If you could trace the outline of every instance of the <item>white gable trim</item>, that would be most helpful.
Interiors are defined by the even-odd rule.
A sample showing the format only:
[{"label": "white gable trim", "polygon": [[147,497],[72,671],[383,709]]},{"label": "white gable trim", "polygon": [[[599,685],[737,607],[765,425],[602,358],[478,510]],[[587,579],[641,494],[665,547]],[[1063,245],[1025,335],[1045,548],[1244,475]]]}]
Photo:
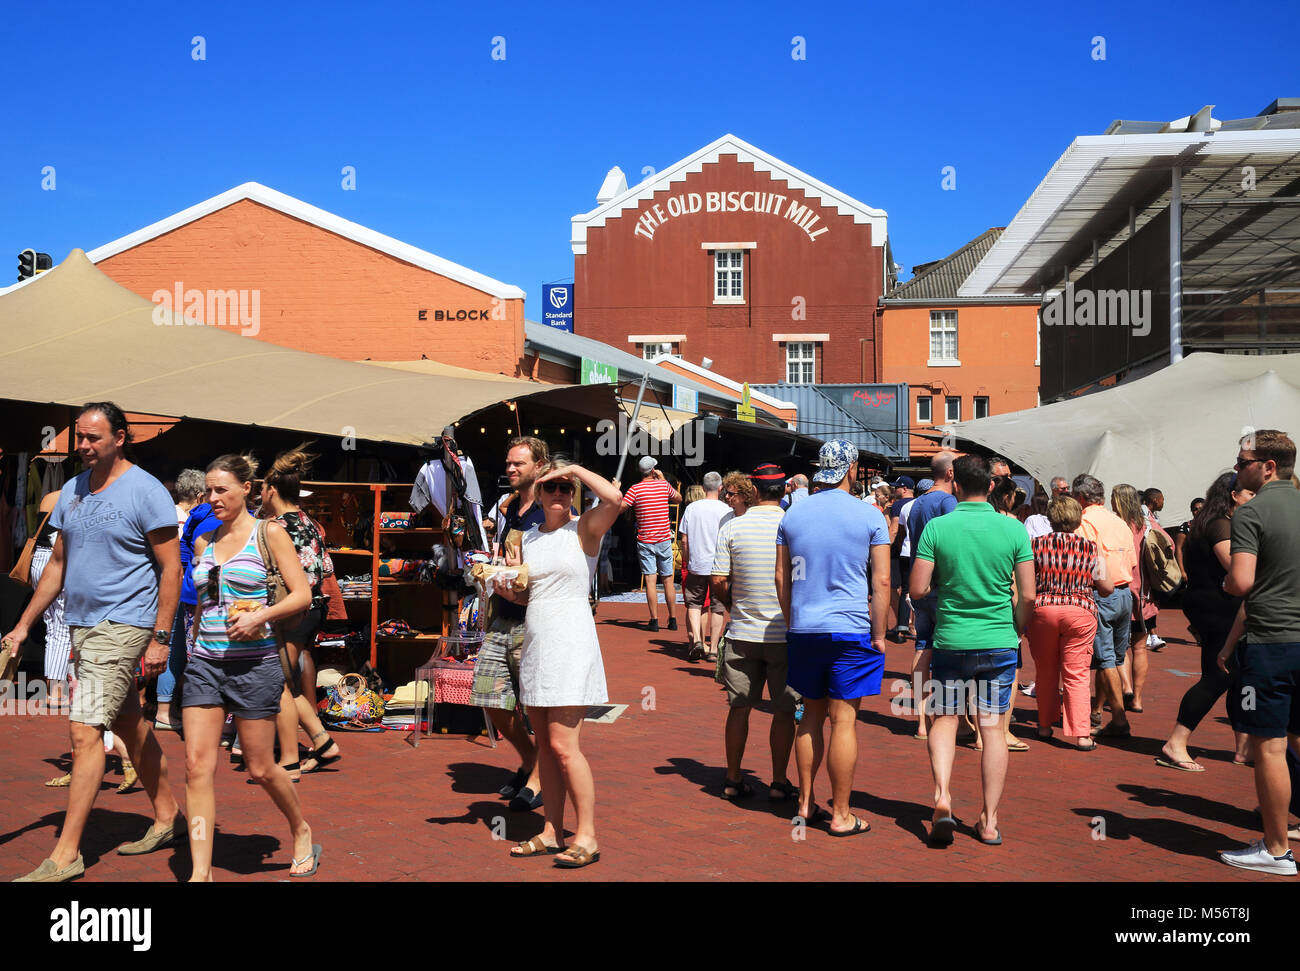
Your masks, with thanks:
[{"label": "white gable trim", "polygon": [[502,299],[525,299],[525,293],[522,289],[496,280],[406,243],[370,229],[255,182],[248,182],[91,251],[86,255],[91,262],[97,263],[243,200],[250,200],[416,266]]},{"label": "white gable trim", "polygon": [[575,255],[586,254],[586,235],[588,227],[604,225],[607,220],[620,216],[626,209],[632,209],[672,183],[684,181],[689,175],[700,172],[705,164],[716,162],[721,154],[735,154],[740,162],[752,162],[755,171],[769,173],[776,181],[783,181],[825,207],[837,209],[840,214],[851,216],[855,223],[872,225],[873,245],[884,246],[887,236],[887,214],[884,210],[873,208],[836,190],[732,135],[728,134],[668,168],[657,173],[608,202],[587,213],[572,216],[571,248]]}]

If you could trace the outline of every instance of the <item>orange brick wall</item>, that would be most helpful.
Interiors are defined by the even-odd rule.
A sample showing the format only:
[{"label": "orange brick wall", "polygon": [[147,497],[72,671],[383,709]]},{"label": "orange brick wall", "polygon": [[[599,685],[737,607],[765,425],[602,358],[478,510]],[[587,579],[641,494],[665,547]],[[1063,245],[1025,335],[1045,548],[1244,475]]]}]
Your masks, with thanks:
[{"label": "orange brick wall", "polygon": [[[119,283],[150,300],[158,289],[173,291],[178,280],[187,290],[260,290],[260,320],[257,340],[349,360],[419,360],[422,355],[445,364],[514,376],[523,358],[523,299],[504,300],[505,320],[434,322],[435,309],[494,310],[493,297],[250,200],[244,200],[99,262],[98,267]],[[420,308],[428,311],[426,322],[417,319]]]},{"label": "orange brick wall", "polygon": [[[912,432],[944,425],[945,396],[961,396],[962,420],[974,418],[974,396],[988,396],[990,416],[1036,407],[1040,373],[1036,361],[1037,305],[971,306],[936,305],[932,307],[885,307],[882,322],[882,381],[910,384],[909,420]],[[957,310],[959,367],[928,367],[930,310]],[[916,424],[916,399],[926,395],[932,396],[932,424],[924,427]],[[937,444],[911,435],[910,451],[913,456],[929,456],[939,449]]]}]

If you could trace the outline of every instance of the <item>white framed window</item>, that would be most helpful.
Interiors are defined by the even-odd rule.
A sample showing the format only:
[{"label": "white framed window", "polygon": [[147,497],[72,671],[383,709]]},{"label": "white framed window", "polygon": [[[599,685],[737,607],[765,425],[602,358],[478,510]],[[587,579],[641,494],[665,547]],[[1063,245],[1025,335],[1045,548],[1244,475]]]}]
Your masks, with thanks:
[{"label": "white framed window", "polygon": [[950,366],[959,365],[958,354],[957,313],[954,309],[945,311],[931,311],[929,336],[930,341],[928,366]]},{"label": "white framed window", "polygon": [[974,416],[975,419],[987,418],[989,415],[989,396],[975,396],[973,400]]},{"label": "white framed window", "polygon": [[649,361],[674,354],[674,345],[670,342],[651,342],[642,344],[643,359]]},{"label": "white framed window", "polygon": [[932,397],[927,395],[925,396],[918,396],[916,406],[916,420],[918,424],[930,424],[932,421]]},{"label": "white framed window", "polygon": [[945,400],[945,420],[949,423],[959,422],[962,420],[961,415],[961,398],[958,396],[947,396]]},{"label": "white framed window", "polygon": [[816,342],[790,342],[786,344],[787,350],[787,382],[798,384],[810,384],[815,383],[816,361]]},{"label": "white framed window", "polygon": [[744,250],[716,250],[714,254],[715,288],[714,303],[744,303],[743,265],[744,259]]}]

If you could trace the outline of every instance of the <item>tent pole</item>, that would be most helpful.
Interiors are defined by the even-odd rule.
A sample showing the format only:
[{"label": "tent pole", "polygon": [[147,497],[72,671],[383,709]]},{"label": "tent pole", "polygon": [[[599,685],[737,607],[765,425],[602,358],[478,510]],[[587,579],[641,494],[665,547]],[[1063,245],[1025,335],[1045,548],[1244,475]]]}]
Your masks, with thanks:
[{"label": "tent pole", "polygon": [[632,435],[632,430],[638,419],[648,379],[648,371],[642,375],[638,395],[631,420],[628,427],[628,433],[624,437],[620,458],[614,481],[621,482]]}]

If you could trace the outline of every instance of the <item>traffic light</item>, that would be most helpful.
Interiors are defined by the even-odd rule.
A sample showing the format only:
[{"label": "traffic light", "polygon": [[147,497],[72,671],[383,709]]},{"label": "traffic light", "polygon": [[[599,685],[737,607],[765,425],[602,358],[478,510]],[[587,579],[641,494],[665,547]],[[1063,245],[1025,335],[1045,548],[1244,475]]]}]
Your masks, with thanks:
[{"label": "traffic light", "polygon": [[51,269],[53,264],[50,255],[43,253],[39,253],[30,248],[24,250],[19,254],[18,277],[19,282]]}]

